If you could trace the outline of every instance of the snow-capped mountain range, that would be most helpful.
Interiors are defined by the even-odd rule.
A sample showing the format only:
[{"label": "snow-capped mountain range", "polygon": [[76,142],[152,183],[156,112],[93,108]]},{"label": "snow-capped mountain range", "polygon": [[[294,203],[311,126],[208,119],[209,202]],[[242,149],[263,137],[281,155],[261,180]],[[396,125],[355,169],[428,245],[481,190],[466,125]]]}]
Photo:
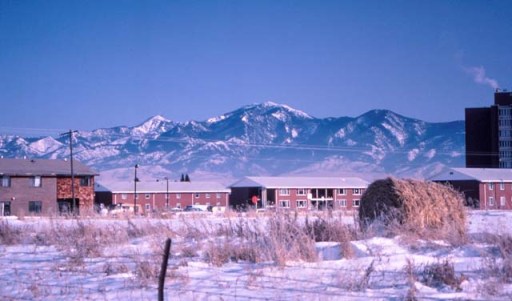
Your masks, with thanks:
[{"label": "snow-capped mountain range", "polygon": [[[357,175],[370,178],[385,174],[414,177],[428,177],[439,172],[446,167],[459,167],[464,165],[464,121],[431,123],[402,116],[387,110],[373,110],[357,117],[317,118],[285,105],[267,102],[262,104],[249,105],[223,115],[199,122],[195,121],[177,123],[160,116],[155,116],[136,126],[130,127],[123,126],[75,133],[73,144],[74,158],[94,168],[103,176],[128,179],[133,176],[133,166],[139,163],[141,177],[150,180],[165,176],[178,178],[180,173],[188,173],[193,178],[212,178],[231,179],[247,175]],[[0,155],[4,157],[15,157],[64,159],[69,157],[69,145],[66,137],[47,137],[29,138],[3,134],[0,138]]]}]

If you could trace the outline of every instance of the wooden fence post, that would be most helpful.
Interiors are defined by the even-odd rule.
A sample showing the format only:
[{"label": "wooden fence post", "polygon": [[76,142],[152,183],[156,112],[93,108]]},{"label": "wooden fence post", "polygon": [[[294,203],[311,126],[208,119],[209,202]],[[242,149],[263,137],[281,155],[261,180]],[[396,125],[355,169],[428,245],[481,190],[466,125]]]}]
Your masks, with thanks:
[{"label": "wooden fence post", "polygon": [[168,238],[165,245],[162,264],[160,273],[159,278],[158,295],[158,299],[159,301],[163,301],[164,299],[164,286],[167,267],[169,256],[170,251],[171,243],[172,242],[170,238]]}]

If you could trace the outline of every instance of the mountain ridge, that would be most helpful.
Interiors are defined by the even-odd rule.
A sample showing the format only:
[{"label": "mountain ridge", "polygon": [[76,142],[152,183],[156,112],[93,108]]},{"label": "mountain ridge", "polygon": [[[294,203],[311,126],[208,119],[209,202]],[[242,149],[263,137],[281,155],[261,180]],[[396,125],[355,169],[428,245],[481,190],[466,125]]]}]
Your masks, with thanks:
[{"label": "mountain ridge", "polygon": [[[408,117],[383,109],[370,110],[356,117],[339,117],[317,118],[287,105],[267,102],[260,104],[251,104],[203,121],[175,122],[157,114],[134,126],[122,126],[75,132],[73,143],[75,158],[103,173],[109,170],[130,169],[135,165],[158,166],[158,173],[149,175],[148,178],[163,176],[164,172],[177,176],[182,173],[233,178],[248,175],[261,175],[304,174],[311,175],[357,173],[372,175],[385,175],[427,177],[445,167],[464,166],[464,121],[457,121],[432,123]],[[7,157],[19,157],[63,159],[69,156],[69,144],[65,137],[21,137],[13,135],[1,135],[0,140],[0,155]]]}]

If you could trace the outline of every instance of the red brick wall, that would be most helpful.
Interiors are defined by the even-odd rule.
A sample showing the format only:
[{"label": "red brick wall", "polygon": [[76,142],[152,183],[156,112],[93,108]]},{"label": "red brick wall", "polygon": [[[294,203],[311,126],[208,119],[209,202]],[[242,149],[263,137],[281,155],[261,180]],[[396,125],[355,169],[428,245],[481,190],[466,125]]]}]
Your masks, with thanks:
[{"label": "red brick wall", "polygon": [[[312,202],[308,198],[308,193],[310,193],[311,189],[305,189],[306,195],[299,195],[298,192],[299,189],[294,188],[289,190],[289,195],[280,195],[280,189],[275,189],[276,197],[276,207],[280,209],[280,201],[287,200],[290,204],[290,209],[308,210]],[[360,194],[353,194],[354,189],[352,188],[345,189],[346,194],[342,195],[338,194],[338,189],[327,189],[330,190],[334,190],[332,195],[334,208],[337,209],[345,210],[358,209],[353,206],[355,200],[360,200],[365,189],[359,189]],[[299,200],[303,200],[307,201],[307,208],[297,208],[297,204]],[[340,200],[345,200],[346,206],[341,208],[340,204]]]},{"label": "red brick wall", "polygon": [[[479,187],[480,189],[480,209],[497,209],[508,210],[512,209],[512,183],[505,183],[502,190],[499,182],[494,182],[491,190],[490,183],[480,183]],[[504,205],[501,204],[501,197],[504,197]],[[493,198],[493,202],[491,205],[491,196]]]},{"label": "red brick wall", "polygon": [[[222,206],[227,206],[228,193],[219,193],[221,198],[217,198],[217,192],[209,193],[211,197],[207,198],[206,193],[198,193],[198,197],[193,193],[179,193],[169,192],[169,208],[175,208],[179,204],[182,209],[189,205],[199,204],[204,205],[208,203],[213,206],[216,206],[218,202]],[[141,205],[142,211],[146,213],[146,206],[149,205],[149,211],[165,209],[166,203],[166,193],[164,192],[153,193],[137,192],[137,205]],[[113,193],[112,200],[113,205],[122,203],[127,204],[134,204],[134,193]]]},{"label": "red brick wall", "polygon": [[[93,208],[94,200],[94,177],[92,177],[89,186],[80,186],[80,177],[75,177],[74,182],[74,188],[75,198],[79,200],[79,205],[80,209],[85,209],[83,208],[91,209]],[[57,179],[57,199],[72,199],[71,177],[62,177]]]},{"label": "red brick wall", "polygon": [[11,201],[11,214],[20,216],[21,215],[29,214],[29,201],[41,201],[42,203],[41,214],[50,214],[56,212],[57,205],[56,201],[57,197],[56,192],[56,178],[52,177],[42,177],[41,187],[32,187],[32,177],[11,177],[11,187],[0,187],[0,201]]}]

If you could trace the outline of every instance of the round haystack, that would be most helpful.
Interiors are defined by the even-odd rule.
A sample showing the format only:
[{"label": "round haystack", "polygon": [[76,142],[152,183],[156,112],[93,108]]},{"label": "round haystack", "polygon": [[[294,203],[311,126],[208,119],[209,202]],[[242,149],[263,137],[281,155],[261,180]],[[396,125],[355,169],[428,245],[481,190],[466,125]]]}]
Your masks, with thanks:
[{"label": "round haystack", "polygon": [[447,238],[465,238],[467,229],[466,222],[466,210],[464,206],[464,198],[460,193],[451,188],[444,185],[432,182],[415,180],[402,180],[391,178],[386,178],[372,183],[362,196],[359,211],[359,220],[361,228],[365,231],[376,219],[384,224],[397,226],[397,230],[411,232],[427,237],[442,239]]}]

